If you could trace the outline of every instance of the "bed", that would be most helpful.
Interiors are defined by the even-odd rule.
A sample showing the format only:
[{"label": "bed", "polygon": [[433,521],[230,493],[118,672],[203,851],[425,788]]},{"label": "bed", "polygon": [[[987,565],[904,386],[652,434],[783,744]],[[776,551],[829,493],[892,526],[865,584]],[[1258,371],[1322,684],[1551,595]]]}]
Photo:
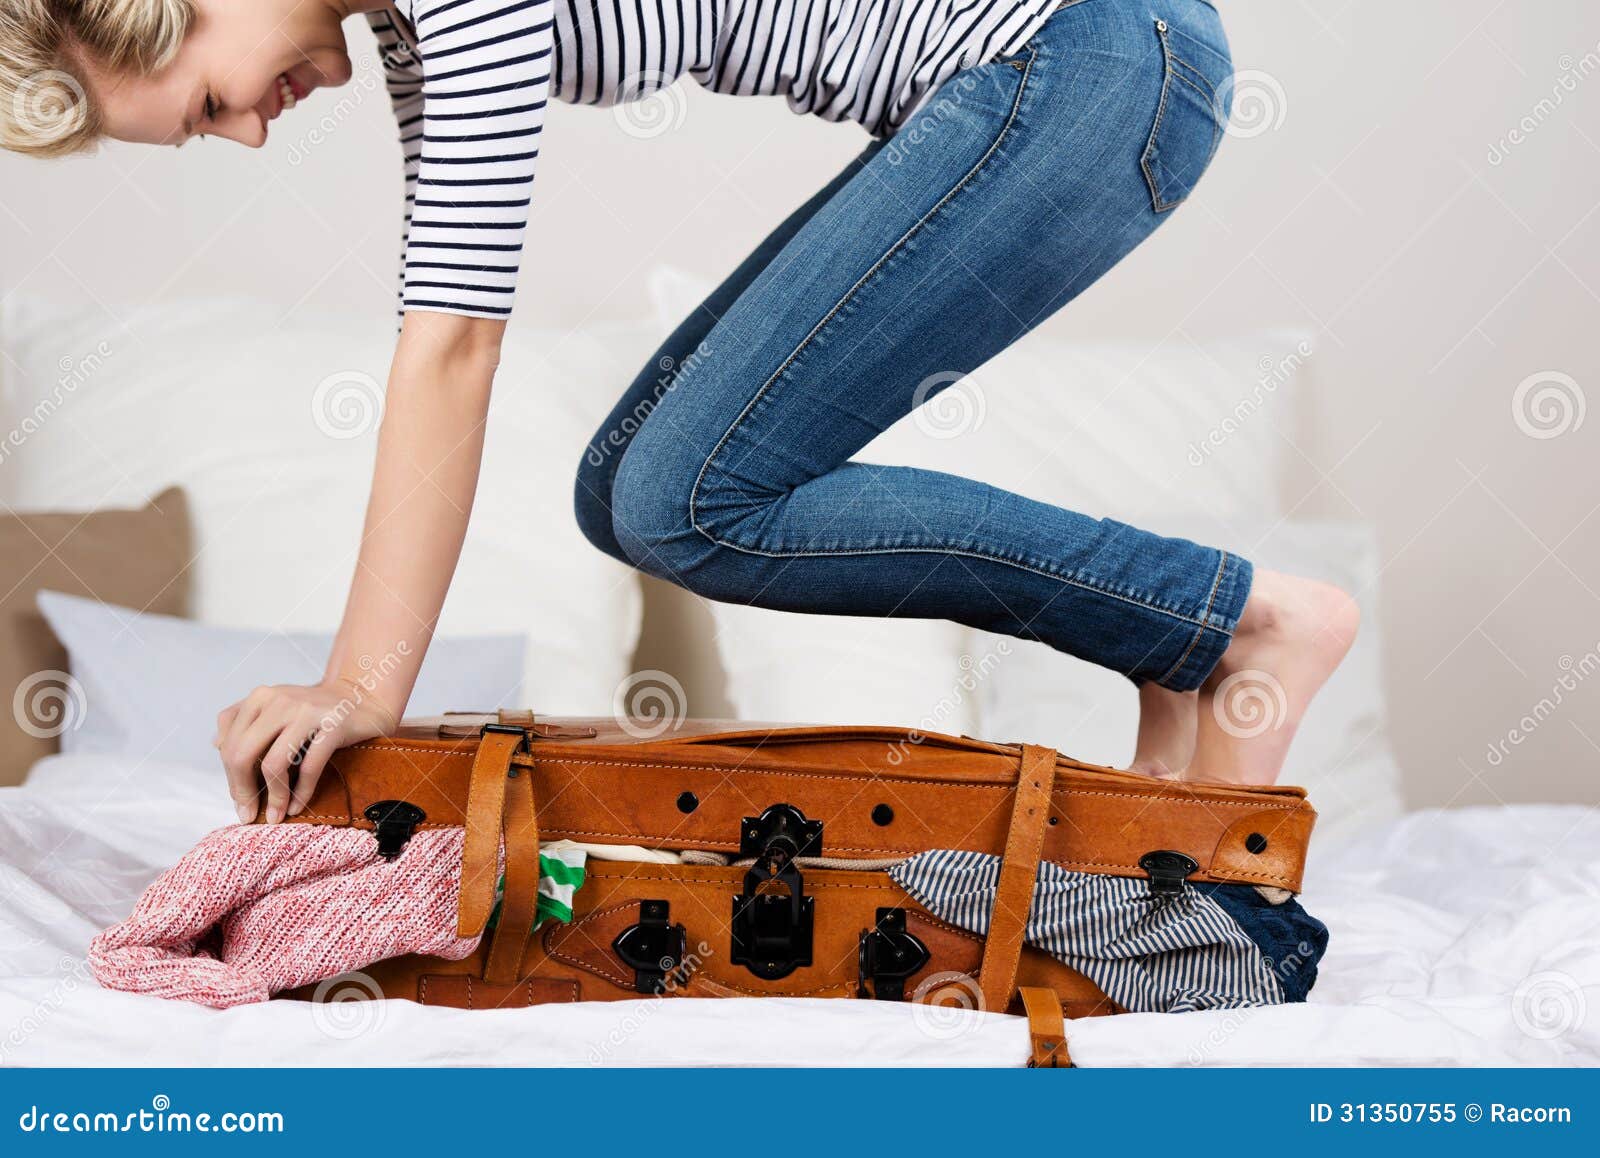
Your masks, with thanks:
[{"label": "bed", "polygon": [[[357,985],[331,1006],[276,1001],[222,1012],[99,989],[81,966],[84,946],[94,932],[125,914],[144,885],[210,828],[230,820],[210,770],[171,765],[144,765],[98,756],[57,756],[44,760],[24,787],[0,790],[0,1058],[7,1065],[670,1065],[1016,1066],[1028,1053],[1022,1019],[964,1010],[822,1000],[632,1001],[472,1013],[372,1000]],[[1594,1065],[1600,1055],[1600,955],[1600,814],[1574,805],[1417,812],[1311,862],[1303,902],[1333,928],[1332,944],[1309,1003],[1261,1010],[1086,1019],[1068,1027],[1073,1059],[1082,1066],[1383,1065]]]},{"label": "bed", "polygon": [[[1069,1027],[1072,1055],[1081,1066],[1202,1065],[1600,1064],[1600,812],[1576,804],[1405,811],[1404,778],[1387,741],[1376,596],[1382,567],[1370,527],[1288,517],[1280,489],[1288,430],[1313,361],[1311,339],[1291,329],[1155,350],[1113,343],[1031,342],[887,433],[864,457],[971,473],[1003,486],[1239,549],[1270,565],[1333,579],[1360,593],[1366,616],[1361,639],[1297,739],[1285,780],[1306,785],[1321,813],[1302,900],[1332,928],[1331,946],[1309,1004],[1239,1012],[1088,1019]],[[122,728],[85,727],[0,798],[0,1064],[1020,1065],[1028,1051],[1020,1018],[858,1001],[646,1001],[468,1013],[359,998],[315,1008],[285,1001],[221,1012],[98,989],[81,963],[90,936],[125,915],[140,891],[207,831],[232,817],[203,745],[137,741],[140,719],[207,720],[218,707],[212,689],[153,680],[137,657],[79,642],[72,669],[90,687],[91,720],[122,711]],[[1128,758],[1135,705],[1128,684],[1042,649],[947,624],[844,621],[693,604],[705,655],[678,651],[644,666],[637,657],[644,600],[636,576],[581,543],[568,508],[571,467],[618,386],[701,286],[657,278],[662,317],[577,333],[516,334],[503,361],[485,466],[487,483],[441,633],[511,632],[528,645],[482,696],[551,713],[590,713],[640,696],[679,713],[707,702],[746,718],[879,723],[1052,744],[1079,758],[1118,764]],[[92,308],[11,298],[0,305],[7,429],[55,401],[0,471],[0,501],[18,510],[137,505],[173,483],[188,492],[197,534],[194,627],[160,626],[172,649],[224,646],[196,631],[256,632],[251,657],[332,629],[343,603],[390,337],[388,325],[336,320],[258,335],[259,304],[219,301],[148,307],[116,323]],[[63,394],[60,370],[106,350]],[[296,557],[263,559],[262,541],[296,544]],[[241,659],[226,674],[247,682],[258,673]],[[437,704],[473,711],[495,702]]]}]

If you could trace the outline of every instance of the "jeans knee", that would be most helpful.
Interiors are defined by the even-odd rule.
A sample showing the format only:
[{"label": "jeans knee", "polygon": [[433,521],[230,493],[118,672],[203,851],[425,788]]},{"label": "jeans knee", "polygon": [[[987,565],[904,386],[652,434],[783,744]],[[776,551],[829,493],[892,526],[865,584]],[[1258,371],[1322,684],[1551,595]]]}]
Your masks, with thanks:
[{"label": "jeans knee", "polygon": [[626,453],[616,471],[611,490],[609,531],[633,566],[659,577],[681,583],[680,571],[695,560],[689,557],[701,537],[691,524],[690,503],[694,476],[675,468],[649,444],[636,442]]},{"label": "jeans knee", "polygon": [[612,493],[612,532],[635,567],[709,599],[742,600],[752,595],[752,555],[728,542],[720,532],[721,518],[706,515],[707,508],[727,504],[718,499],[723,489],[714,485],[707,487],[702,477],[702,463],[667,439],[632,445],[618,470]]},{"label": "jeans knee", "polygon": [[616,464],[590,447],[586,449],[576,471],[574,490],[574,513],[579,530],[595,547],[624,563],[632,562],[617,540],[613,528],[613,495]]}]

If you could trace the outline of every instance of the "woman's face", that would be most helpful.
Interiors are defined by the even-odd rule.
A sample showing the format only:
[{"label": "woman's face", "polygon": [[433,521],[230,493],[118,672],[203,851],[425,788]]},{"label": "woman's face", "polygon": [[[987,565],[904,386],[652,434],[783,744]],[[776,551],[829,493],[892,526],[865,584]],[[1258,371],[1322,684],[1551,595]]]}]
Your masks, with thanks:
[{"label": "woman's face", "polygon": [[257,148],[267,139],[269,123],[316,88],[342,85],[351,78],[351,65],[341,25],[344,16],[364,6],[344,0],[195,0],[196,17],[172,63],[146,77],[107,74],[91,61],[83,61],[87,83],[101,106],[107,135],[119,140],[176,146],[197,135],[224,137]]}]

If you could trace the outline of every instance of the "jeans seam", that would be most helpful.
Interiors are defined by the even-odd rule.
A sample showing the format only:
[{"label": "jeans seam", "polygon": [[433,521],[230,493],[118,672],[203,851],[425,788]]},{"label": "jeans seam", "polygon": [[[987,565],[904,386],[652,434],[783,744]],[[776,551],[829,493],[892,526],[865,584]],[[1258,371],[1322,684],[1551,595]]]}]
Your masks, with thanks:
[{"label": "jeans seam", "polygon": [[[1231,56],[1224,53],[1196,36],[1184,31],[1181,27],[1174,26],[1169,23],[1169,30],[1181,40],[1194,45],[1216,59],[1225,66],[1231,68],[1232,64]],[[1208,4],[1214,11],[1216,6]]]},{"label": "jeans seam", "polygon": [[1156,148],[1157,142],[1164,119],[1170,88],[1170,79],[1174,73],[1171,63],[1171,51],[1164,31],[1158,21],[1157,33],[1163,55],[1163,76],[1157,112],[1147,145],[1140,159],[1140,165],[1150,190],[1153,209],[1159,214],[1176,207],[1183,199],[1166,203],[1159,192],[1159,183],[1153,173],[1149,162],[1152,151]]},{"label": "jeans seam", "polygon": [[[1217,149],[1223,130],[1218,121],[1218,105],[1214,91],[1209,94],[1191,80],[1187,78],[1180,72],[1174,71],[1173,76],[1205,99],[1210,110],[1213,127],[1211,146],[1207,161],[1208,166]],[[1178,63],[1183,63],[1174,55],[1173,60]]]},{"label": "jeans seam", "polygon": [[744,554],[775,559],[826,558],[905,554],[932,554],[976,559],[1024,571],[1075,588],[1122,602],[1148,612],[1163,615],[1201,630],[1223,631],[1206,622],[1153,602],[1117,592],[1102,586],[1018,561],[978,551],[948,547],[903,547],[847,549],[819,551],[769,551],[712,538],[713,543]]},{"label": "jeans seam", "polygon": [[[1194,79],[1187,76],[1181,71],[1175,70],[1173,74],[1175,78],[1185,84],[1199,94],[1213,110],[1213,121],[1215,118],[1216,97],[1214,90],[1209,91]],[[1192,71],[1198,72],[1174,55],[1172,58],[1175,64],[1181,64]]]},{"label": "jeans seam", "polygon": [[1188,646],[1176,662],[1156,682],[1163,685],[1182,669],[1206,630],[1220,630],[1210,626],[1210,615],[1222,580],[1226,572],[1229,556],[1223,549],[1220,553],[1219,563],[1212,587],[1199,620],[1200,626],[1191,639]]},{"label": "jeans seam", "polygon": [[[770,390],[787,372],[804,351],[870,280],[896,256],[916,234],[970,184],[996,154],[1009,135],[1027,92],[1037,50],[1029,47],[1016,94],[1005,121],[986,151],[946,194],[914,223],[870,266],[813,327],[742,409],[715,445],[700,468],[689,496],[689,523],[712,543],[736,550],[747,550],[737,544],[724,540],[699,522],[700,491],[705,474],[732,437]],[[779,553],[771,557],[800,557]],[[748,551],[755,554],[768,554],[760,551]],[[894,553],[868,551],[860,553]]]}]

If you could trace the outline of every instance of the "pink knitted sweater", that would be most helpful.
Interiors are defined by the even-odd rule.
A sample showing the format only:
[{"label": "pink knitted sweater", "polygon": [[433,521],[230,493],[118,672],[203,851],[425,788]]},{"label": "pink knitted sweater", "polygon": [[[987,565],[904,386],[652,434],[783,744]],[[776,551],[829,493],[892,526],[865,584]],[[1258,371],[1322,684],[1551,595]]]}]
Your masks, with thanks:
[{"label": "pink knitted sweater", "polygon": [[473,953],[479,938],[460,939],[454,935],[463,833],[455,828],[418,831],[395,862],[378,858],[372,833],[360,829],[289,824],[232,826],[212,832],[146,890],[128,919],[98,935],[89,945],[88,962],[97,980],[108,988],[187,1000],[218,1008],[265,1000],[273,993],[362,968],[389,957],[416,952],[456,960]]}]

